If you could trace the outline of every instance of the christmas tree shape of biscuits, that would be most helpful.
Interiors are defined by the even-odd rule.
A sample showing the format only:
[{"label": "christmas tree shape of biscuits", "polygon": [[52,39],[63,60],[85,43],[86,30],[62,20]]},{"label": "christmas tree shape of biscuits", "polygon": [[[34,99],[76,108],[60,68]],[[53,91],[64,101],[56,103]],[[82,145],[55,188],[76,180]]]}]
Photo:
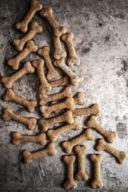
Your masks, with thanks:
[{"label": "christmas tree shape of biscuits", "polygon": [[[69,136],[71,131],[79,131],[81,132],[74,137],[61,143],[62,150],[66,153],[63,158],[63,161],[67,168],[67,178],[64,184],[65,189],[77,188],[77,180],[88,180],[90,177],[85,168],[85,158],[87,150],[87,146],[85,144],[86,140],[91,140],[96,141],[95,150],[98,151],[105,151],[111,154],[116,159],[119,164],[123,163],[123,162],[126,157],[126,153],[115,148],[110,145],[116,138],[116,133],[112,131],[109,131],[105,128],[97,121],[97,117],[100,113],[98,104],[93,104],[86,108],[82,106],[85,104],[84,92],[73,92],[73,88],[78,86],[81,82],[81,79],[72,71],[70,66],[76,65],[76,66],[81,64],[74,45],[74,36],[72,32],[69,32],[67,28],[59,24],[54,15],[52,7],[45,8],[35,0],[31,0],[30,8],[23,20],[15,25],[17,29],[25,34],[22,38],[13,40],[13,44],[19,53],[15,57],[8,59],[7,64],[15,71],[11,76],[7,75],[2,77],[2,82],[5,88],[5,93],[3,99],[6,101],[11,101],[18,104],[32,114],[35,111],[39,112],[39,119],[23,116],[9,107],[5,108],[2,116],[4,121],[9,121],[11,120],[19,122],[25,125],[28,130],[33,131],[38,125],[38,134],[28,135],[24,135],[17,130],[11,134],[12,143],[17,146],[26,142],[34,142],[42,145],[42,149],[35,151],[23,150],[22,155],[25,163],[31,163],[37,159],[47,156],[53,156],[57,154],[57,144],[56,142],[61,135]],[[36,100],[28,100],[16,94],[13,88],[14,83],[20,79],[25,75],[30,73],[36,73],[39,82],[38,91],[38,96]],[[38,33],[42,36],[43,28],[38,22],[34,21],[34,16],[39,13],[44,18],[45,18],[51,27],[54,47],[54,51],[51,58],[50,46],[46,45],[39,47],[34,43],[33,39]],[[103,182],[101,176],[101,164],[103,160],[103,155],[98,152],[94,154],[89,154],[89,158],[92,164],[94,170],[91,183],[92,188],[103,188]],[[39,58],[31,61],[23,62],[31,53],[35,53]],[[81,128],[78,116],[83,116],[87,119],[84,124],[85,128]],[[95,136],[94,131],[98,132],[103,138],[96,140]],[[77,170],[75,174],[74,173],[75,160],[77,164]],[[57,92],[53,92],[53,90],[60,90]],[[24,63],[22,67],[20,62]]]}]

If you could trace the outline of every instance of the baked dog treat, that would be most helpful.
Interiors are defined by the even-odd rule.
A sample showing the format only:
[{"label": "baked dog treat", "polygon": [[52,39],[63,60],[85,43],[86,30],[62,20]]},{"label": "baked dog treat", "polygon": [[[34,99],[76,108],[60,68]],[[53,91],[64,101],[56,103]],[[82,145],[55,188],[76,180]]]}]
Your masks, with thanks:
[{"label": "baked dog treat", "polygon": [[42,15],[46,18],[53,29],[54,37],[53,36],[54,43],[54,47],[55,49],[54,54],[54,58],[56,59],[60,59],[62,57],[66,57],[67,54],[66,53],[62,47],[60,39],[61,35],[67,32],[67,29],[65,27],[61,26],[60,25],[56,19],[55,18],[53,13],[53,9],[50,7],[46,9],[43,9],[42,11]]},{"label": "baked dog treat", "polygon": [[117,163],[122,164],[123,162],[126,158],[126,153],[122,151],[120,151],[110,145],[102,139],[100,139],[97,141],[97,145],[95,147],[96,150],[99,151],[105,151],[109,153],[114,157],[115,157],[115,158],[117,162]]},{"label": "baked dog treat", "polygon": [[100,172],[101,167],[101,163],[103,159],[103,156],[100,154],[90,154],[90,156],[89,156],[91,161],[93,165],[93,171],[94,169],[93,175],[94,173],[93,178],[93,179],[91,183],[91,187],[95,189],[98,188],[103,188],[103,182],[101,176],[101,170]]},{"label": "baked dog treat", "polygon": [[5,101],[12,101],[23,106],[30,112],[34,112],[37,105],[37,102],[33,100],[28,100],[23,98],[23,97],[16,95],[14,91],[11,89],[7,89],[5,94],[3,98],[4,98]]},{"label": "baked dog treat", "polygon": [[67,75],[70,79],[73,86],[77,86],[79,81],[75,73],[71,71],[71,70],[65,63],[65,58],[64,57],[58,60],[55,60],[54,63],[55,66],[59,68],[67,74]]},{"label": "baked dog treat", "polygon": [[39,94],[40,96],[40,92],[43,92],[41,91],[45,92],[51,90],[51,88],[52,88],[50,84],[47,80],[45,76],[44,61],[43,59],[37,59],[39,60],[34,60],[32,63],[32,65],[35,69],[36,67],[36,69],[40,83]]},{"label": "baked dog treat", "polygon": [[12,88],[12,87],[15,82],[16,81],[28,73],[34,73],[34,71],[35,71],[30,62],[26,62],[23,67],[23,68],[18,71],[11,76],[6,76],[2,77],[1,82],[2,80],[2,82],[6,88]]},{"label": "baked dog treat", "polygon": [[32,53],[37,51],[38,50],[38,46],[36,45],[35,44],[32,40],[30,41],[28,41],[25,48],[15,57],[8,60],[7,63],[8,65],[12,67],[12,69],[17,70],[19,68],[20,62],[24,60],[26,57]]},{"label": "baked dog treat", "polygon": [[7,121],[14,120],[18,122],[22,123],[27,126],[28,129],[30,130],[34,130],[36,126],[37,122],[37,119],[33,118],[29,118],[22,116],[19,114],[15,113],[12,109],[8,108],[6,108],[5,107],[4,112],[2,116],[3,120]]},{"label": "baked dog treat", "polygon": [[57,20],[55,19],[52,7],[47,7],[49,8],[44,9],[41,11],[41,15],[46,18],[53,29],[54,34],[55,36],[59,36],[59,37],[63,34],[67,32],[67,29],[59,24]]},{"label": "baked dog treat", "polygon": [[116,133],[112,131],[109,131],[102,127],[97,121],[97,120],[96,116],[91,116],[86,122],[85,124],[86,126],[95,130],[104,137],[107,141],[107,142],[112,143],[113,141],[116,137]]},{"label": "baked dog treat", "polygon": [[45,133],[41,133],[37,135],[24,135],[19,132],[12,132],[11,137],[12,135],[12,143],[16,145],[17,146],[25,142],[35,142],[41,145],[45,145],[47,142],[46,138],[46,134]]},{"label": "baked dog treat", "polygon": [[66,87],[61,93],[57,93],[49,95],[48,95],[44,92],[41,96],[40,94],[41,99],[40,104],[42,106],[50,102],[52,102],[63,99],[64,98],[69,98],[70,97],[71,99],[72,95],[72,92],[70,87]]},{"label": "baked dog treat", "polygon": [[73,124],[67,124],[63,126],[56,129],[48,129],[47,134],[47,135],[50,139],[52,141],[56,141],[59,136],[66,133],[70,132],[72,130],[79,130],[80,129],[80,125],[79,121],[75,119]]},{"label": "baked dog treat", "polygon": [[31,152],[27,150],[22,151],[22,155],[24,159],[24,162],[27,163],[32,163],[33,160],[44,157],[49,156],[53,156],[57,154],[57,149],[56,151],[55,143],[53,142],[51,142],[46,146],[47,147],[43,149],[38,151],[32,152]]},{"label": "baked dog treat", "polygon": [[87,115],[87,116],[94,115],[99,115],[100,112],[98,104],[95,104],[91,105],[89,107],[85,108],[77,108],[72,111],[74,116],[78,116]]},{"label": "baked dog treat", "polygon": [[77,137],[74,137],[67,141],[62,142],[62,147],[64,150],[64,152],[69,153],[71,153],[73,148],[77,145],[87,140],[94,140],[94,136],[92,130],[90,129],[85,129],[81,134],[76,136]]},{"label": "baked dog treat", "polygon": [[85,103],[85,99],[84,94],[83,92],[77,92],[74,96],[73,98],[75,103],[76,104],[83,105]]},{"label": "baked dog treat", "polygon": [[72,94],[71,87],[66,87],[62,92],[49,95],[46,94],[46,92],[42,92],[44,93],[40,94],[41,102],[40,100],[40,105],[42,106],[50,102],[53,104],[57,103],[59,99],[60,100],[64,98],[71,98],[73,96],[74,102],[76,104],[83,105],[85,102],[85,100],[83,92],[79,92],[74,95],[74,97]]},{"label": "baked dog treat", "polygon": [[68,56],[67,61],[68,65],[73,65],[74,64],[79,65],[80,64],[80,60],[77,55],[76,52],[73,41],[74,37],[73,33],[69,32],[66,33],[61,36],[62,41],[66,44],[66,45],[68,52]]},{"label": "baked dog treat", "polygon": [[64,78],[53,81],[50,82],[50,84],[52,88],[59,87],[63,87],[70,86],[70,83],[68,79],[66,78],[68,77],[64,77]]},{"label": "baked dog treat", "polygon": [[74,150],[77,156],[77,161],[78,169],[76,174],[75,175],[75,179],[78,180],[87,180],[88,178],[88,174],[85,169],[84,157],[87,150],[87,147],[83,145],[78,145],[74,147]]},{"label": "baked dog treat", "polygon": [[25,33],[26,32],[28,31],[28,26],[30,22],[37,12],[41,10],[43,8],[42,4],[39,3],[35,0],[31,0],[30,10],[29,8],[29,10],[24,18],[24,20],[16,24],[16,29],[18,29]]},{"label": "baked dog treat", "polygon": [[56,124],[60,124],[61,123],[66,122],[70,124],[74,123],[74,119],[71,111],[66,111],[64,114],[50,118],[51,119],[40,119],[39,122],[40,127],[42,131],[46,132],[47,130]]},{"label": "baked dog treat", "polygon": [[58,103],[51,106],[41,106],[40,108],[41,114],[42,112],[43,117],[48,118],[49,117],[51,113],[59,111],[63,109],[66,109],[73,110],[75,107],[74,99],[72,98],[67,98],[64,102]]},{"label": "baked dog treat", "polygon": [[66,53],[61,44],[61,41],[59,36],[55,36],[53,37],[54,45],[54,50],[55,48],[54,53],[54,58],[57,59],[61,59],[63,56],[65,58],[67,54]]},{"label": "baked dog treat", "polygon": [[38,22],[33,21],[31,27],[31,28],[25,36],[24,36],[20,39],[15,39],[13,42],[13,43],[18,51],[21,51],[24,47],[24,46],[28,41],[33,39],[33,38],[37,33],[41,33],[43,31],[43,27],[37,23]]},{"label": "baked dog treat", "polygon": [[[67,76],[62,78],[62,79],[59,79],[54,81],[50,81],[50,84],[52,86],[52,88],[55,88],[55,87],[66,87],[69,86],[69,87],[72,87],[72,84],[69,78],[67,78]],[[78,80],[79,82],[78,82],[80,84],[80,83],[82,79],[80,79]],[[79,80],[80,80],[80,81]]]},{"label": "baked dog treat", "polygon": [[51,53],[49,53],[50,51],[49,46],[45,46],[41,48],[38,50],[38,52],[39,56],[43,57],[44,60],[47,66],[48,70],[47,79],[49,80],[53,80],[59,78],[60,76],[59,72],[55,69],[53,65],[49,54]]},{"label": "baked dog treat", "polygon": [[[66,86],[72,87],[72,83],[70,79],[71,78],[69,78],[66,76],[61,79],[56,80],[54,81],[50,81],[50,83],[52,87],[52,88],[59,87],[68,87]],[[78,85],[83,81],[82,77],[81,79],[80,77],[78,80]]]},{"label": "baked dog treat", "polygon": [[68,172],[67,177],[67,178],[64,184],[64,188],[70,190],[68,189],[73,189],[77,187],[77,184],[74,178],[74,165],[76,158],[74,155],[65,155],[63,158],[64,163],[67,165]]}]

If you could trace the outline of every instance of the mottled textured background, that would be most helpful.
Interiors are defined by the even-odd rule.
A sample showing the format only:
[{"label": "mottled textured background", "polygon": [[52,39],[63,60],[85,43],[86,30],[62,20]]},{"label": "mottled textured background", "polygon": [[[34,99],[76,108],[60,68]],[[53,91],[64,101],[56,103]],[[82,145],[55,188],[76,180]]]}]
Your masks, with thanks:
[{"label": "mottled textured background", "polygon": [[[80,67],[73,68],[76,72],[78,76],[83,76],[84,80],[78,89],[86,93],[86,106],[93,103],[99,103],[101,109],[101,113],[99,120],[102,124],[110,130],[115,130],[118,134],[118,138],[112,145],[121,150],[128,151],[128,1],[126,0],[63,0],[39,0],[46,6],[52,6],[59,21],[75,34],[75,43],[81,62]],[[64,180],[64,166],[60,159],[63,153],[60,147],[58,145],[58,155],[54,157],[48,157],[40,159],[29,165],[22,164],[20,153],[23,149],[35,150],[41,147],[36,144],[26,144],[16,147],[10,143],[10,132],[17,130],[25,134],[32,134],[32,132],[27,130],[22,124],[11,121],[7,122],[0,120],[0,192],[13,192],[17,191],[32,192],[61,192],[66,191],[61,186]],[[14,27],[16,22],[21,20],[27,11],[29,6],[29,0],[0,0],[0,72],[2,76],[6,73],[11,74],[13,71],[4,65],[5,60],[13,56],[17,53],[14,47],[10,46],[10,40],[16,38],[20,37],[24,35],[16,31]],[[128,192],[128,161],[124,161],[123,165],[118,165],[110,155],[104,153],[104,160],[102,164],[102,175],[104,183],[104,189],[94,191],[110,192],[113,191]],[[27,98],[36,98],[37,89],[36,85],[38,82],[34,75],[27,75],[14,84],[14,90],[19,94]],[[44,27],[44,33],[37,35],[34,39],[39,46],[44,46],[47,42],[51,44],[50,31],[49,27],[41,17],[36,17],[35,20],[38,20]],[[0,103],[1,114],[4,107],[9,106],[27,116],[39,116],[36,114],[29,114],[21,107],[11,102],[7,103],[1,100]],[[79,182],[77,189],[71,191],[76,192],[93,191],[86,182]],[[77,134],[72,131],[68,136],[63,136],[59,138],[58,143],[63,140],[65,140]],[[88,153],[93,153],[93,142],[87,142],[88,149]],[[4,90],[3,86],[0,84],[0,96],[2,97]],[[90,171],[90,164],[86,157],[87,170]],[[28,59],[33,59],[36,55],[31,55]],[[96,137],[100,137],[97,133]],[[37,133],[38,129],[34,132]]]}]

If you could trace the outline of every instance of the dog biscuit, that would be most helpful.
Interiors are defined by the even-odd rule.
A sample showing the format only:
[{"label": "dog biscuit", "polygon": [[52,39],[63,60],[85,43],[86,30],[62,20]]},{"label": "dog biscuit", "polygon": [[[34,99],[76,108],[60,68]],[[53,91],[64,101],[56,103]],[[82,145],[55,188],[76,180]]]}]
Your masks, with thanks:
[{"label": "dog biscuit", "polygon": [[56,81],[51,81],[50,84],[52,88],[59,87],[63,87],[70,86],[70,83],[68,79],[66,78],[68,77],[63,77],[62,79],[54,80]]},{"label": "dog biscuit", "polygon": [[112,143],[113,141],[116,137],[116,133],[112,131],[109,131],[102,127],[97,121],[97,120],[96,116],[91,116],[87,122],[85,123],[87,127],[91,128],[95,130],[104,137],[107,141],[107,142]]},{"label": "dog biscuit", "polygon": [[34,130],[36,126],[37,122],[37,119],[33,118],[29,118],[22,116],[21,115],[14,112],[13,111],[13,110],[9,108],[5,108],[4,110],[4,114],[2,115],[3,119],[3,120],[8,121],[12,120],[25,124],[29,130]]},{"label": "dog biscuit", "polygon": [[7,89],[5,95],[4,96],[4,100],[7,101],[12,101],[23,106],[30,112],[34,112],[37,105],[37,102],[33,100],[28,100],[23,98],[23,97],[16,95],[14,91],[11,89]]},{"label": "dog biscuit", "polygon": [[27,150],[22,151],[22,155],[24,159],[24,162],[27,163],[32,163],[33,160],[44,157],[49,156],[53,156],[57,154],[57,152],[56,147],[54,142],[50,142],[46,147],[46,148],[43,149],[38,151],[31,152]]},{"label": "dog biscuit", "polygon": [[80,129],[80,125],[79,121],[75,119],[73,124],[67,124],[63,126],[56,129],[49,129],[47,132],[47,136],[51,139],[49,140],[56,141],[59,136],[66,133],[70,132],[72,130],[79,130]]},{"label": "dog biscuit", "polygon": [[28,41],[25,48],[15,57],[8,60],[7,63],[8,65],[12,67],[12,69],[17,70],[19,68],[20,62],[24,60],[26,57],[32,53],[37,51],[38,50],[38,46],[36,45],[35,44],[32,40],[30,41]]},{"label": "dog biscuit", "polygon": [[41,10],[43,8],[42,4],[39,3],[35,0],[31,0],[31,3],[30,8],[23,20],[23,21],[20,22],[16,24],[16,29],[20,30],[25,33],[26,32],[28,31],[28,26],[30,22],[37,12]]},{"label": "dog biscuit", "polygon": [[87,115],[87,116],[94,115],[99,115],[100,112],[98,104],[95,104],[91,105],[89,107],[85,108],[77,108],[72,111],[74,116],[78,116]]},{"label": "dog biscuit", "polygon": [[58,103],[51,106],[42,106],[41,105],[40,110],[44,118],[45,117],[46,118],[50,116],[51,113],[62,110],[62,109],[66,109],[73,110],[75,107],[74,99],[72,98],[67,98],[64,102]]},{"label": "dog biscuit", "polygon": [[44,60],[47,66],[48,70],[47,79],[49,80],[53,80],[59,78],[60,76],[59,72],[55,69],[52,63],[49,53],[50,51],[49,46],[44,46],[44,47],[39,49],[38,52],[39,56],[43,57]]},{"label": "dog biscuit", "polygon": [[74,64],[79,65],[80,64],[80,60],[77,55],[76,52],[73,41],[74,37],[73,33],[69,32],[66,33],[61,36],[62,42],[63,40],[65,44],[66,44],[68,52],[68,56],[67,61],[68,65],[73,65]]},{"label": "dog biscuit", "polygon": [[79,80],[74,72],[72,72],[70,68],[65,64],[65,58],[64,57],[58,60],[55,60],[54,63],[55,66],[59,68],[67,74],[67,75],[70,79],[73,86],[77,86],[79,82]]},{"label": "dog biscuit", "polygon": [[51,86],[49,82],[47,80],[45,76],[44,61],[43,59],[37,59],[39,60],[34,60],[32,63],[32,65],[35,69],[36,67],[36,69],[40,83],[39,94],[43,91],[44,92],[51,90]]},{"label": "dog biscuit", "polygon": [[64,163],[67,165],[68,172],[67,177],[67,178],[64,184],[64,188],[70,190],[68,189],[73,189],[77,187],[77,184],[74,178],[74,165],[76,158],[74,155],[65,155],[63,158]]},{"label": "dog biscuit", "polygon": [[33,21],[31,27],[31,28],[25,36],[24,36],[20,39],[15,39],[13,42],[13,43],[19,52],[20,51],[24,48],[24,47],[26,43],[30,40],[32,40],[34,36],[38,33],[41,33],[43,31],[43,27],[37,23],[38,22]]},{"label": "dog biscuit", "polygon": [[75,103],[75,104],[82,105],[85,103],[85,99],[84,94],[83,92],[77,92],[74,96],[73,98]]},{"label": "dog biscuit", "polygon": [[54,33],[55,36],[59,36],[59,37],[63,34],[67,32],[67,29],[59,24],[57,20],[56,20],[54,16],[53,9],[51,7],[47,7],[49,8],[44,9],[41,11],[41,15],[45,17],[46,18],[53,29]]},{"label": "dog biscuit", "polygon": [[70,124],[74,123],[74,119],[71,111],[66,111],[64,114],[50,118],[51,119],[41,119],[39,120],[39,124],[42,130],[45,132],[51,127],[55,125],[55,124],[59,124],[65,122],[69,123]]},{"label": "dog biscuit", "polygon": [[12,143],[18,146],[19,145],[25,142],[35,142],[41,145],[45,145],[47,142],[46,138],[46,134],[45,133],[41,133],[37,135],[24,135],[18,132],[12,132]]},{"label": "dog biscuit", "polygon": [[15,82],[16,81],[28,73],[34,73],[34,71],[35,71],[30,62],[26,62],[22,68],[23,69],[21,69],[13,74],[12,76],[6,76],[2,77],[2,80],[1,80],[5,87],[8,88],[12,88],[12,87]]},{"label": "dog biscuit", "polygon": [[72,97],[71,87],[70,89],[70,87],[66,87],[61,93],[57,93],[49,95],[47,95],[44,91],[44,93],[40,95],[41,99],[40,104],[42,106],[50,102],[52,102],[63,99],[63,98],[67,98]]},{"label": "dog biscuit", "polygon": [[87,180],[88,178],[88,174],[85,169],[85,164],[84,160],[85,154],[87,150],[87,147],[83,145],[78,145],[74,147],[74,150],[77,156],[77,161],[78,169],[76,174],[75,177],[76,180]]},{"label": "dog biscuit", "polygon": [[93,173],[93,180],[91,182],[91,187],[95,189],[98,188],[103,188],[103,182],[101,176],[101,163],[103,159],[103,156],[100,154],[90,154],[89,157],[92,163],[94,172]]},{"label": "dog biscuit", "polygon": [[85,129],[80,135],[76,135],[78,136],[72,138],[68,141],[66,141],[62,142],[62,147],[66,153],[71,153],[73,148],[77,145],[87,140],[94,140],[94,136],[92,130],[90,129]]},{"label": "dog biscuit", "polygon": [[61,59],[63,56],[65,58],[67,54],[66,53],[62,46],[61,41],[59,36],[55,36],[53,37],[54,45],[54,50],[55,48],[54,53],[54,58],[57,59]]},{"label": "dog biscuit", "polygon": [[117,161],[117,163],[122,164],[123,162],[126,158],[126,153],[122,151],[120,151],[113,147],[102,139],[99,139],[95,148],[97,151],[105,151],[109,153],[114,157],[115,157],[115,158]]}]

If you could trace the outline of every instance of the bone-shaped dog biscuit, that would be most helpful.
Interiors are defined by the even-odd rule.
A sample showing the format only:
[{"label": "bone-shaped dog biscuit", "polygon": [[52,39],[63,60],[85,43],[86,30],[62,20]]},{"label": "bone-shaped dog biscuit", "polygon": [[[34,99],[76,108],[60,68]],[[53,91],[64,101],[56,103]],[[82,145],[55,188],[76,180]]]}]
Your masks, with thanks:
[{"label": "bone-shaped dog biscuit", "polygon": [[64,77],[64,78],[53,81],[50,82],[50,85],[53,87],[51,88],[60,87],[64,87],[69,86],[69,82],[67,78],[68,77]]},{"label": "bone-shaped dog biscuit", "polygon": [[31,28],[25,36],[24,36],[20,39],[15,39],[13,42],[13,43],[19,52],[20,51],[24,48],[24,46],[26,43],[27,42],[30,40],[32,40],[34,36],[38,33],[41,33],[43,31],[43,27],[37,23],[38,22],[33,21],[31,27]]},{"label": "bone-shaped dog biscuit", "polygon": [[84,94],[83,92],[77,92],[74,96],[73,98],[75,103],[76,104],[83,105],[85,103],[85,99]]},{"label": "bone-shaped dog biscuit", "polygon": [[57,59],[61,59],[63,56],[65,58],[67,54],[66,53],[64,49],[63,50],[61,43],[60,38],[61,37],[57,36],[52,37],[54,38],[54,50],[55,48],[54,53],[54,58]]},{"label": "bone-shaped dog biscuit", "polygon": [[5,121],[9,121],[12,120],[25,124],[28,128],[30,130],[34,130],[36,126],[37,122],[37,119],[33,118],[29,118],[22,116],[21,115],[14,112],[13,111],[13,110],[9,108],[5,108],[4,110],[4,114],[2,116]]},{"label": "bone-shaped dog biscuit", "polygon": [[54,16],[53,9],[51,7],[47,7],[49,8],[42,10],[42,13],[41,14],[46,18],[53,29],[54,33],[55,36],[59,36],[59,37],[63,34],[67,32],[67,29],[65,27],[61,26],[60,25],[57,20],[56,20]]},{"label": "bone-shaped dog biscuit", "polygon": [[44,46],[44,47],[39,49],[38,52],[38,54],[42,57],[43,57],[44,60],[48,68],[48,70],[47,79],[50,80],[56,79],[60,77],[60,76],[59,72],[55,69],[52,63],[49,53],[50,51],[49,46]]},{"label": "bone-shaped dog biscuit", "polygon": [[4,100],[7,101],[12,101],[17,103],[25,107],[30,112],[34,112],[37,105],[37,102],[33,100],[28,100],[23,98],[23,97],[16,95],[14,91],[11,89],[7,89],[5,95],[4,96]]},{"label": "bone-shaped dog biscuit", "polygon": [[51,139],[49,140],[56,141],[59,136],[72,130],[79,130],[80,129],[80,125],[79,121],[75,119],[73,124],[67,124],[59,128],[55,129],[49,129],[47,132],[47,136]]},{"label": "bone-shaped dog biscuit", "polygon": [[31,4],[30,8],[28,12],[24,18],[24,20],[16,24],[16,28],[22,31],[23,32],[27,32],[28,30],[28,26],[30,22],[37,12],[41,10],[43,8],[42,4],[39,3],[35,0],[31,0]]},{"label": "bone-shaped dog biscuit", "polygon": [[47,95],[44,91],[44,94],[41,95],[41,100],[40,105],[44,105],[48,103],[49,102],[57,101],[58,100],[62,99],[66,97],[69,98],[67,97],[72,97],[72,92],[70,87],[66,87],[61,93],[56,93],[51,95]]},{"label": "bone-shaped dog biscuit", "polygon": [[[51,95],[47,95],[46,92],[42,92],[44,93],[40,96],[42,99],[40,102],[40,105],[44,105],[49,102],[55,103],[53,102],[61,99],[62,99],[66,97],[69,98],[67,97],[72,97],[72,94],[71,87],[67,87],[63,90],[64,91],[60,93],[56,93]],[[84,93],[82,92],[77,92],[73,97],[75,104],[83,105],[85,102]]]},{"label": "bone-shaped dog biscuit", "polygon": [[37,135],[24,135],[18,132],[12,132],[12,143],[18,146],[19,145],[25,142],[35,142],[41,145],[45,145],[47,142],[46,138],[46,134],[45,133],[41,133]]},{"label": "bone-shaped dog biscuit", "polygon": [[71,153],[73,148],[77,145],[85,141],[86,140],[94,140],[94,136],[92,130],[90,129],[85,129],[84,132],[79,135],[75,136],[77,137],[72,138],[68,141],[66,141],[62,142],[62,146],[65,152],[67,153]]},{"label": "bone-shaped dog biscuit", "polygon": [[11,76],[6,76],[2,77],[2,81],[1,79],[2,82],[6,88],[12,88],[13,85],[15,81],[16,81],[25,75],[25,74],[30,73],[34,73],[34,71],[35,71],[30,62],[26,62],[23,67],[23,68],[18,71]]},{"label": "bone-shaped dog biscuit", "polygon": [[[72,84],[69,78],[65,77],[61,78],[63,79],[54,80],[56,81],[51,81],[50,84],[52,88],[59,87],[63,87],[70,86],[71,88]],[[82,79],[82,78],[78,80],[78,83],[81,83]]]},{"label": "bone-shaped dog biscuit", "polygon": [[[69,98],[71,98],[72,96],[72,94],[71,87],[67,87],[63,90],[64,91],[60,93],[56,93],[51,95],[47,95],[46,92],[42,92],[44,93],[40,95],[41,100],[40,103],[41,106],[49,102],[51,102],[53,104],[57,102],[57,101],[62,99],[66,97]],[[77,93],[73,96],[74,102],[76,104],[83,105],[85,102],[85,100],[83,92],[79,92]]]},{"label": "bone-shaped dog biscuit", "polygon": [[67,109],[72,110],[75,108],[75,104],[73,98],[67,98],[64,102],[58,103],[51,106],[42,106],[41,105],[40,110],[44,118],[45,116],[45,118],[49,117],[50,114],[54,112],[59,111],[63,109]]},{"label": "bone-shaped dog biscuit", "polygon": [[94,171],[93,176],[93,180],[91,182],[91,187],[95,189],[98,188],[103,188],[103,182],[101,176],[101,172],[100,174],[101,170],[100,172],[101,167],[101,163],[103,159],[103,156],[100,154],[90,154],[89,157],[93,165],[93,169]]},{"label": "bone-shaped dog biscuit", "polygon": [[[67,76],[66,76],[61,79],[56,80],[54,81],[50,81],[50,86],[51,84],[52,88],[59,87],[64,87],[68,86],[72,87],[72,83],[69,77]],[[79,78],[78,81],[78,86],[83,80],[83,78]],[[77,84],[77,83],[76,82],[76,84]]]},{"label": "bone-shaped dog biscuit", "polygon": [[64,188],[67,189],[73,189],[77,187],[77,184],[74,178],[74,165],[76,158],[74,155],[67,155],[63,157],[63,160],[64,162],[67,166],[68,171],[67,178],[64,184]]},{"label": "bone-shaped dog biscuit", "polygon": [[42,90],[45,91],[43,92],[51,90],[51,88],[52,88],[50,84],[47,80],[45,76],[45,74],[44,69],[45,71],[44,66],[44,60],[42,59],[37,59],[39,60],[34,60],[32,63],[32,64],[36,69],[39,79],[40,82],[39,95]]},{"label": "bone-shaped dog biscuit", "polygon": [[27,151],[29,150],[24,150],[22,153],[24,160],[25,163],[32,163],[33,160],[47,156],[53,156],[57,154],[57,152],[56,147],[54,142],[50,142],[46,147],[46,148],[43,149],[38,151],[33,152]]},{"label": "bone-shaped dog biscuit", "polygon": [[112,131],[109,131],[102,127],[97,121],[97,120],[96,116],[92,116],[87,120],[86,125],[87,126],[90,128],[94,129],[95,130],[99,133],[110,143],[114,142],[113,141],[116,137],[116,133]]},{"label": "bone-shaped dog biscuit", "polygon": [[126,157],[126,153],[122,151],[120,151],[113,147],[102,139],[99,139],[95,148],[97,151],[105,151],[109,153],[114,157],[115,157],[115,158],[119,164],[122,164]]},{"label": "bone-shaped dog biscuit", "polygon": [[83,145],[76,145],[78,146],[74,147],[74,150],[77,156],[77,163],[78,167],[77,165],[78,168],[77,173],[75,175],[75,179],[78,180],[87,180],[88,178],[88,174],[85,169],[85,164],[84,160],[85,154],[87,150],[87,147]]},{"label": "bone-shaped dog biscuit", "polygon": [[61,36],[61,38],[65,43],[67,47],[68,51],[68,56],[67,61],[68,65],[73,65],[74,64],[79,65],[80,64],[80,60],[77,55],[76,52],[73,41],[74,37],[73,33],[69,32],[66,33]]},{"label": "bone-shaped dog biscuit", "polygon": [[[64,78],[53,81],[52,81],[48,84],[50,84],[50,87],[48,86],[49,87],[48,90],[51,90],[51,86],[52,88],[59,87],[65,87],[69,86],[69,83],[67,78],[65,76]],[[42,94],[43,95],[45,91],[44,92],[44,87],[42,86],[40,86],[40,92],[39,90],[40,95]],[[40,96],[40,97],[41,97],[42,96]]]},{"label": "bone-shaped dog biscuit", "polygon": [[86,108],[77,108],[72,111],[74,116],[79,116],[86,115],[90,116],[88,115],[99,115],[100,112],[98,104],[94,104]]},{"label": "bone-shaped dog biscuit", "polygon": [[65,58],[64,57],[58,60],[55,60],[54,63],[54,65],[64,71],[70,79],[73,86],[79,85],[78,84],[79,80],[74,72],[72,72],[70,68],[65,64]]},{"label": "bone-shaped dog biscuit", "polygon": [[25,48],[15,57],[11,59],[8,60],[7,63],[9,65],[15,70],[17,70],[19,68],[20,62],[26,58],[26,57],[32,53],[37,51],[38,50],[38,46],[36,45],[35,44],[32,40],[30,41],[28,41]]},{"label": "bone-shaped dog biscuit", "polygon": [[71,111],[67,111],[63,114],[55,117],[53,117],[49,119],[41,119],[39,120],[39,124],[41,128],[44,132],[48,130],[49,128],[56,124],[57,124],[61,123],[66,122],[70,124],[72,124],[74,121],[74,119]]}]

